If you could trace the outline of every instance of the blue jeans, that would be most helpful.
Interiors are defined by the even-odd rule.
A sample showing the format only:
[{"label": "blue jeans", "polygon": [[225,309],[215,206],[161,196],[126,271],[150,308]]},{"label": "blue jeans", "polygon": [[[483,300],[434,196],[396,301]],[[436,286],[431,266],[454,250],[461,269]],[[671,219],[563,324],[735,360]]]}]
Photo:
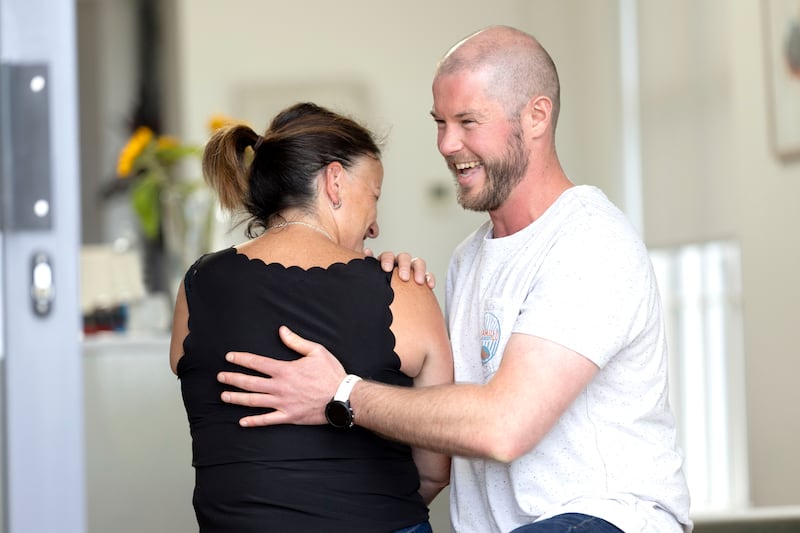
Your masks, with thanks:
[{"label": "blue jeans", "polygon": [[421,523],[398,530],[392,533],[433,533],[430,523],[427,521]]},{"label": "blue jeans", "polygon": [[511,533],[562,533],[566,532],[595,533],[624,533],[623,531],[603,519],[579,513],[565,513],[542,521],[522,526],[512,531]]}]

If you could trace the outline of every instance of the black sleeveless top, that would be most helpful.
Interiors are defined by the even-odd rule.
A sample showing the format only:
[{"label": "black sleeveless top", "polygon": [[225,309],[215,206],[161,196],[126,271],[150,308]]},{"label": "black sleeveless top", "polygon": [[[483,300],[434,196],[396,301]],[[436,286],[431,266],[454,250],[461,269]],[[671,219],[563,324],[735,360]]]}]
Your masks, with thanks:
[{"label": "black sleeveless top", "polygon": [[340,431],[327,425],[313,426],[282,425],[258,428],[241,428],[238,419],[265,410],[224,404],[219,395],[229,388],[216,381],[218,371],[247,371],[224,361],[227,351],[247,351],[286,360],[300,357],[282,344],[276,330],[285,324],[303,337],[321,343],[340,359],[346,371],[368,379],[409,387],[413,380],[401,372],[391,329],[391,273],[383,273],[377,260],[368,258],[307,270],[251,259],[231,248],[201,257],[187,272],[184,283],[189,311],[189,333],[184,342],[184,354],[177,367],[192,437],[193,464],[196,468],[194,504],[201,531],[262,531],[388,532],[427,520],[427,509],[418,493],[419,477],[408,446],[382,438],[360,427]]}]

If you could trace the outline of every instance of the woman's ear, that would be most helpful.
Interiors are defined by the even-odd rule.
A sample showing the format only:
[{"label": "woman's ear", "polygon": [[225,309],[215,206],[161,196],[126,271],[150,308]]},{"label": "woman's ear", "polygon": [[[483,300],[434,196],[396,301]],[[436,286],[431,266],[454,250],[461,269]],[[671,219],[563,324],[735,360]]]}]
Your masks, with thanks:
[{"label": "woman's ear", "polygon": [[342,203],[342,194],[344,178],[344,168],[339,161],[335,161],[328,164],[324,170],[324,180],[325,192],[333,208],[338,209]]}]

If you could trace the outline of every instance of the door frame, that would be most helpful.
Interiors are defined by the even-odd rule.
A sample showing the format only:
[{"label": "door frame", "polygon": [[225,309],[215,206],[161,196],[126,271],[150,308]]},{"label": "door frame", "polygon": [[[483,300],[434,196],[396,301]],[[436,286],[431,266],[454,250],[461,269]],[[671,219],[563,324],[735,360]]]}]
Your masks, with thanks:
[{"label": "door frame", "polygon": [[[0,0],[0,62],[3,66],[0,82],[0,197],[3,201],[0,231],[0,387],[2,462],[2,526],[4,533],[24,533],[33,531],[86,532],[86,521],[81,324],[79,304],[80,197],[75,2],[59,0]],[[49,306],[35,310],[32,297],[34,257],[46,257],[54,288]],[[29,66],[42,74],[36,89],[31,86],[31,93],[45,91],[38,100],[32,95],[8,89],[27,74]],[[31,195],[44,197],[47,209],[38,211],[33,223],[28,219]],[[27,112],[47,120],[29,124],[25,119]]]}]

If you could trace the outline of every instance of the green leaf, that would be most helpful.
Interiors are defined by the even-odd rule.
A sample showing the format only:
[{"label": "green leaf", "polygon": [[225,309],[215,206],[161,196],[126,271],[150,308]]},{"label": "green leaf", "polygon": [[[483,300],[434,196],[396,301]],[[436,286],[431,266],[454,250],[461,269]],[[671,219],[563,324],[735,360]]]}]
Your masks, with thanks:
[{"label": "green leaf", "polygon": [[131,201],[133,209],[139,219],[142,230],[146,238],[153,240],[158,238],[161,220],[160,211],[160,202],[161,186],[159,180],[152,174],[148,173],[140,178],[131,191]]},{"label": "green leaf", "polygon": [[200,148],[192,145],[176,145],[165,148],[159,148],[156,153],[157,158],[165,165],[170,165],[175,163],[186,156],[199,156],[201,152]]}]

